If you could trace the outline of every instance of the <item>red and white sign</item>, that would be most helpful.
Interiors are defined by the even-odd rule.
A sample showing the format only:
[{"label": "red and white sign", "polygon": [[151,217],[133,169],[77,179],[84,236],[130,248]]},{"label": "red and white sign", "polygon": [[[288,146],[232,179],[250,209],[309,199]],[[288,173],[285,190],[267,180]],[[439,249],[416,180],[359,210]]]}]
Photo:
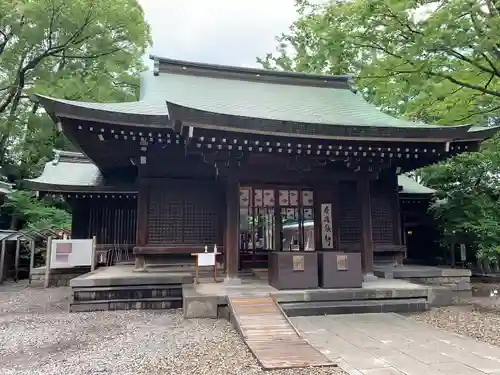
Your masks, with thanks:
[{"label": "red and white sign", "polygon": [[64,240],[52,240],[51,256],[50,263],[50,268],[69,268],[81,266],[90,266],[92,262],[92,253],[93,243],[92,239],[68,239]]}]

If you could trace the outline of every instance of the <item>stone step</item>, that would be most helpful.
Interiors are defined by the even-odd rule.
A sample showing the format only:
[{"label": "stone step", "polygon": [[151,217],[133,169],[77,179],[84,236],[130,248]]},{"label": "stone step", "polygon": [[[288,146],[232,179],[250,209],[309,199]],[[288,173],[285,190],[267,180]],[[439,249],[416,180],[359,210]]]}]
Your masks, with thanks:
[{"label": "stone step", "polygon": [[272,293],[276,301],[280,303],[303,302],[320,302],[324,301],[328,302],[337,301],[379,300],[386,300],[409,299],[420,298],[427,299],[429,291],[425,286],[421,288],[381,289],[352,288],[350,289],[324,289],[300,291],[289,291],[286,293]]},{"label": "stone step", "polygon": [[387,313],[391,312],[396,313],[420,312],[428,309],[427,299],[423,298],[409,298],[411,299],[365,300],[343,301],[294,302],[282,303],[280,305],[284,312],[290,317],[299,316],[329,315],[338,314],[369,313]]},{"label": "stone step", "polygon": [[182,307],[182,297],[177,297],[175,298],[144,298],[128,299],[104,300],[82,301],[74,302],[70,303],[70,312],[81,312],[102,311],[125,310],[151,310],[176,309]]},{"label": "stone step", "polygon": [[182,285],[171,284],[173,285],[155,285],[147,286],[143,285],[137,286],[117,286],[103,287],[73,288],[72,291],[72,301],[76,303],[79,302],[90,302],[111,301],[134,300],[138,299],[143,300],[161,299],[166,301],[173,300],[182,299]]}]

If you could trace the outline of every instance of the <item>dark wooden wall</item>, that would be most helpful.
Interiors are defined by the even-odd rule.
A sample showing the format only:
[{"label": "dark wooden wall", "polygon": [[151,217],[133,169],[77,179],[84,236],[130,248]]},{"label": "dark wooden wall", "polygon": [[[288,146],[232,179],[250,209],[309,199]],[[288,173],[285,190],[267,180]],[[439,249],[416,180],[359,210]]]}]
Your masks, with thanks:
[{"label": "dark wooden wall", "polygon": [[[372,239],[376,250],[393,246],[401,245],[400,230],[398,198],[397,185],[394,185],[392,178],[373,181],[370,185],[370,194],[372,229]],[[360,251],[362,238],[360,214],[360,209],[361,203],[359,199],[358,184],[356,181],[339,181],[338,186],[338,221],[339,225],[338,236],[339,249],[345,251]]]},{"label": "dark wooden wall", "polygon": [[183,244],[210,245],[216,244],[221,245],[222,241],[222,228],[221,221],[224,210],[223,191],[220,185],[214,181],[200,181],[185,179],[160,179],[156,181],[152,180],[150,184],[146,185],[149,190],[149,197],[147,221],[147,245],[179,245]]},{"label": "dark wooden wall", "polygon": [[90,238],[95,235],[97,238],[97,244],[136,244],[137,201],[136,197],[129,195],[127,199],[118,195],[111,199],[111,195],[105,198],[103,194],[99,198],[96,196],[81,198],[72,198],[70,202],[72,209],[72,238]]},{"label": "dark wooden wall", "polygon": [[339,225],[339,249],[345,251],[350,250],[361,251],[361,204],[359,200],[357,181],[339,181],[338,186],[338,202],[339,208],[338,213],[339,217],[338,221]]}]

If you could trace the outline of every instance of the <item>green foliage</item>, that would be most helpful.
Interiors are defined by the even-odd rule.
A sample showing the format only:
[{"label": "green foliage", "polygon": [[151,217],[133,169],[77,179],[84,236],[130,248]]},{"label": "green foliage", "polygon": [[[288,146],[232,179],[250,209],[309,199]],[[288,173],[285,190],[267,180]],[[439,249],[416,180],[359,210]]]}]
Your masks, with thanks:
[{"label": "green foliage", "polygon": [[[485,125],[500,124],[500,6],[498,1],[486,0],[423,1],[407,0],[360,0],[319,2],[304,0],[296,0],[300,16],[286,33],[279,36],[277,50],[257,60],[267,69],[333,74],[348,74],[356,77],[356,85],[367,99],[389,114],[434,124],[452,125],[468,123]],[[440,199],[432,210],[444,232],[444,241],[448,243],[466,243],[476,248],[478,257],[482,259],[500,257],[500,165],[499,138],[488,142],[480,153],[462,155],[448,161],[418,171],[425,183],[439,191]]]},{"label": "green foliage", "polygon": [[25,222],[25,227],[29,229],[41,230],[48,229],[71,229],[71,214],[66,210],[61,208],[62,204],[46,199],[38,199],[34,193],[23,191],[17,191],[7,196],[6,202],[1,206],[1,210],[11,215],[14,220]]},{"label": "green foliage", "polygon": [[298,0],[300,17],[285,34],[278,38],[278,51],[257,60],[266,68],[335,74],[351,74],[357,77],[357,85],[368,99],[390,113],[436,124],[484,123],[500,114],[500,5],[490,0],[419,1],[411,0],[369,0],[331,1],[323,5],[314,5],[306,0]]},{"label": "green foliage", "polygon": [[68,142],[54,131],[53,123],[39,107],[38,103],[32,101],[30,95],[36,93],[67,99],[106,102],[132,100],[137,97],[138,73],[144,69],[142,58],[151,41],[149,27],[145,22],[143,12],[136,0],[0,0],[0,164],[11,179],[28,177],[38,173],[44,162],[51,157],[52,149],[57,143],[65,149],[69,147]]},{"label": "green foliage", "polygon": [[490,259],[500,256],[500,155],[497,151],[485,150],[483,152],[470,154],[462,154],[444,163],[428,167],[419,172],[425,184],[438,190],[438,200],[431,210],[443,230],[444,240],[448,243],[465,243],[478,250],[477,255],[479,259]]}]

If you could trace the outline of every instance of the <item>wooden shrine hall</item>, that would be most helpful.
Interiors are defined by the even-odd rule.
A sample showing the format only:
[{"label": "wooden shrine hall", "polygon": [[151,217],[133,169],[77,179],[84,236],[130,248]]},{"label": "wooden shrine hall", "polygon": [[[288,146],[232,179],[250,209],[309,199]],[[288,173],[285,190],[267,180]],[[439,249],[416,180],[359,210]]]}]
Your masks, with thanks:
[{"label": "wooden shrine hall", "polygon": [[73,212],[73,238],[86,238],[96,235],[98,243],[128,245],[133,248],[137,269],[168,262],[173,256],[186,255],[217,245],[229,279],[237,277],[239,269],[255,266],[260,257],[283,252],[340,252],[361,254],[363,273],[373,273],[374,259],[393,259],[400,263],[406,253],[401,222],[398,175],[467,151],[477,151],[481,141],[495,134],[497,128],[477,128],[469,126],[435,126],[393,118],[365,101],[347,76],[328,76],[270,71],[178,61],[152,56],[155,70],[142,76],[140,98],[137,102],[115,103],[91,103],[37,96],[58,127],[82,153],[58,152],[54,161],[48,164],[40,177],[25,181],[26,186],[42,193],[61,193],[70,202]]}]

